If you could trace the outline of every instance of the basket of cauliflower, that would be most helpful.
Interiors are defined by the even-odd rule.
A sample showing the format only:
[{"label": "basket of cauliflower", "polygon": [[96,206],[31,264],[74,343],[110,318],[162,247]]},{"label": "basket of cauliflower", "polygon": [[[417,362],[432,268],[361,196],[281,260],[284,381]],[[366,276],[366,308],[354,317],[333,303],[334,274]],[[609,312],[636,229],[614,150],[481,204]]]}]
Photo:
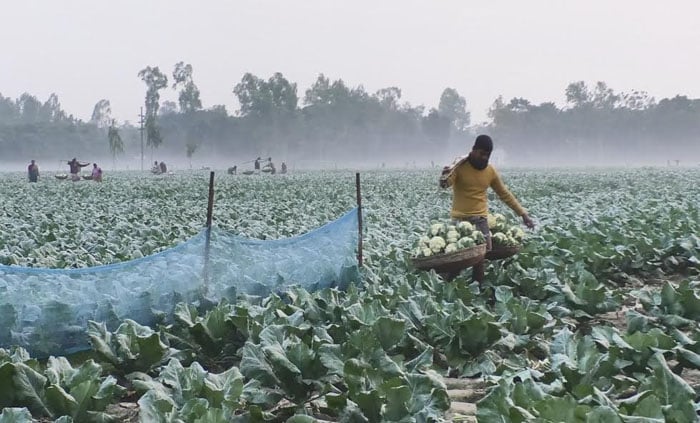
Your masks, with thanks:
[{"label": "basket of cauliflower", "polygon": [[432,269],[441,274],[454,274],[464,269],[472,266],[484,260],[486,250],[485,239],[482,233],[469,222],[460,222],[455,225],[448,223],[432,223],[427,234],[420,238],[414,251],[413,264],[417,269],[428,270]]},{"label": "basket of cauliflower", "polygon": [[525,233],[521,227],[516,225],[510,225],[504,215],[497,213],[498,214],[488,215],[488,223],[491,234],[492,245],[492,249],[486,253],[485,258],[491,260],[503,259],[517,254],[521,249]]}]

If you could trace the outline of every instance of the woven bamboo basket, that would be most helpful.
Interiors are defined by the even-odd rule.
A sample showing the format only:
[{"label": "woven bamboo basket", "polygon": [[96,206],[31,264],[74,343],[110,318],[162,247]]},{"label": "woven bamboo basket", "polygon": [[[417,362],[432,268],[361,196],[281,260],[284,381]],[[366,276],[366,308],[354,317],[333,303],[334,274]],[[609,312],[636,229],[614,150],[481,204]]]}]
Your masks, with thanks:
[{"label": "woven bamboo basket", "polygon": [[66,174],[54,174],[55,178],[60,180],[64,180],[68,178],[68,175]]},{"label": "woven bamboo basket", "polygon": [[486,260],[495,260],[504,259],[513,256],[519,252],[523,248],[520,246],[494,246],[492,250],[486,252],[485,257]]},{"label": "woven bamboo basket", "polygon": [[481,244],[476,246],[460,250],[446,254],[439,254],[434,256],[426,257],[412,258],[413,264],[417,269],[426,270],[432,269],[439,273],[455,273],[472,266],[484,260],[486,249],[486,244]]}]

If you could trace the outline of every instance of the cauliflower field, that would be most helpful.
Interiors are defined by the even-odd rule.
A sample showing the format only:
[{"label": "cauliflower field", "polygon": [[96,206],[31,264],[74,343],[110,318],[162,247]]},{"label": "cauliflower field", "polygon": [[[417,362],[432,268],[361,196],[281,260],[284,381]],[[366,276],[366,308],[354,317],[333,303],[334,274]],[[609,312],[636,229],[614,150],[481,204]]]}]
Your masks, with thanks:
[{"label": "cauliflower field", "polygon": [[[447,219],[452,192],[437,188],[438,170],[363,171],[364,266],[359,284],[347,292],[291,290],[283,296],[241,298],[236,304],[179,304],[173,323],[150,329],[126,318],[114,332],[94,321],[85,329],[94,349],[68,357],[32,358],[25,351],[7,346],[0,350],[0,422],[34,421],[81,422],[119,420],[202,422],[443,421],[451,408],[444,377],[478,378],[490,387],[477,404],[476,418],[486,422],[558,422],[697,421],[700,374],[700,169],[504,170],[502,177],[539,225],[521,234],[510,226],[519,222],[493,195],[490,199],[491,213],[504,215],[508,223],[493,222],[503,245],[522,239],[524,249],[513,258],[488,263],[484,286],[473,284],[468,270],[447,284],[437,274],[413,270],[410,259],[420,250],[438,251],[449,243],[431,242],[431,224]],[[27,183],[23,174],[3,174],[0,183],[0,264],[34,267],[84,267],[130,260],[177,245],[202,230],[206,217],[208,173],[189,172],[168,177],[106,173],[104,183],[59,181],[45,176],[36,184]],[[214,224],[251,238],[273,239],[302,234],[337,218],[356,205],[354,171],[332,171],[270,176],[236,176],[217,171]],[[479,235],[467,226],[435,230],[458,246],[479,243]],[[126,415],[120,403],[136,404]]]}]

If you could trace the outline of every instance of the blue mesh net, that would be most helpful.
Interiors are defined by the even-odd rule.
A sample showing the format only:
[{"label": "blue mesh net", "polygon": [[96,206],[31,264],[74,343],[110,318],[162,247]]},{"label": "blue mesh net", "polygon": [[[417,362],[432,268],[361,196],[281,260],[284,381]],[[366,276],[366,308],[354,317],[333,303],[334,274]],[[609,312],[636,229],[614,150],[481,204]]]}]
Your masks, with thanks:
[{"label": "blue mesh net", "polygon": [[175,304],[179,302],[234,300],[238,294],[264,295],[296,285],[311,291],[328,287],[346,288],[350,282],[359,280],[355,254],[357,242],[357,208],[338,219],[308,233],[295,237],[276,240],[255,240],[239,237],[220,229],[204,230],[186,242],[163,252],[123,263],[79,269],[40,269],[0,265],[0,347],[22,346],[38,357],[54,354],[68,354],[89,348],[86,332],[87,320],[104,321],[110,330],[115,330],[121,319],[129,318],[145,325],[170,321]]}]

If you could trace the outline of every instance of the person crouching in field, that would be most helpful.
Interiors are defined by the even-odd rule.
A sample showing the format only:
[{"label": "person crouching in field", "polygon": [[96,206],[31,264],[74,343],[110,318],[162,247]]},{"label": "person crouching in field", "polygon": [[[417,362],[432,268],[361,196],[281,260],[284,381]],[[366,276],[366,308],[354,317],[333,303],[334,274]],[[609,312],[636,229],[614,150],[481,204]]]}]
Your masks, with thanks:
[{"label": "person crouching in field", "polygon": [[28,167],[28,176],[29,182],[37,182],[38,180],[39,174],[39,170],[38,166],[32,158],[31,162]]},{"label": "person crouching in field", "polygon": [[[526,211],[504,184],[495,168],[488,163],[493,147],[493,140],[487,135],[479,135],[476,139],[473,147],[468,156],[463,158],[453,165],[444,167],[439,182],[441,188],[453,187],[453,198],[451,212],[452,219],[456,221],[467,221],[471,223],[483,233],[486,239],[487,250],[491,250],[492,246],[487,217],[488,213],[487,190],[490,186],[498,194],[499,198],[509,206],[517,215],[521,216],[524,224],[529,228],[534,228],[535,224]],[[485,265],[483,261],[473,267],[474,280],[480,283],[483,281]]]},{"label": "person crouching in field", "polygon": [[98,167],[96,163],[93,163],[92,176],[92,180],[96,182],[102,182],[102,168]]}]

